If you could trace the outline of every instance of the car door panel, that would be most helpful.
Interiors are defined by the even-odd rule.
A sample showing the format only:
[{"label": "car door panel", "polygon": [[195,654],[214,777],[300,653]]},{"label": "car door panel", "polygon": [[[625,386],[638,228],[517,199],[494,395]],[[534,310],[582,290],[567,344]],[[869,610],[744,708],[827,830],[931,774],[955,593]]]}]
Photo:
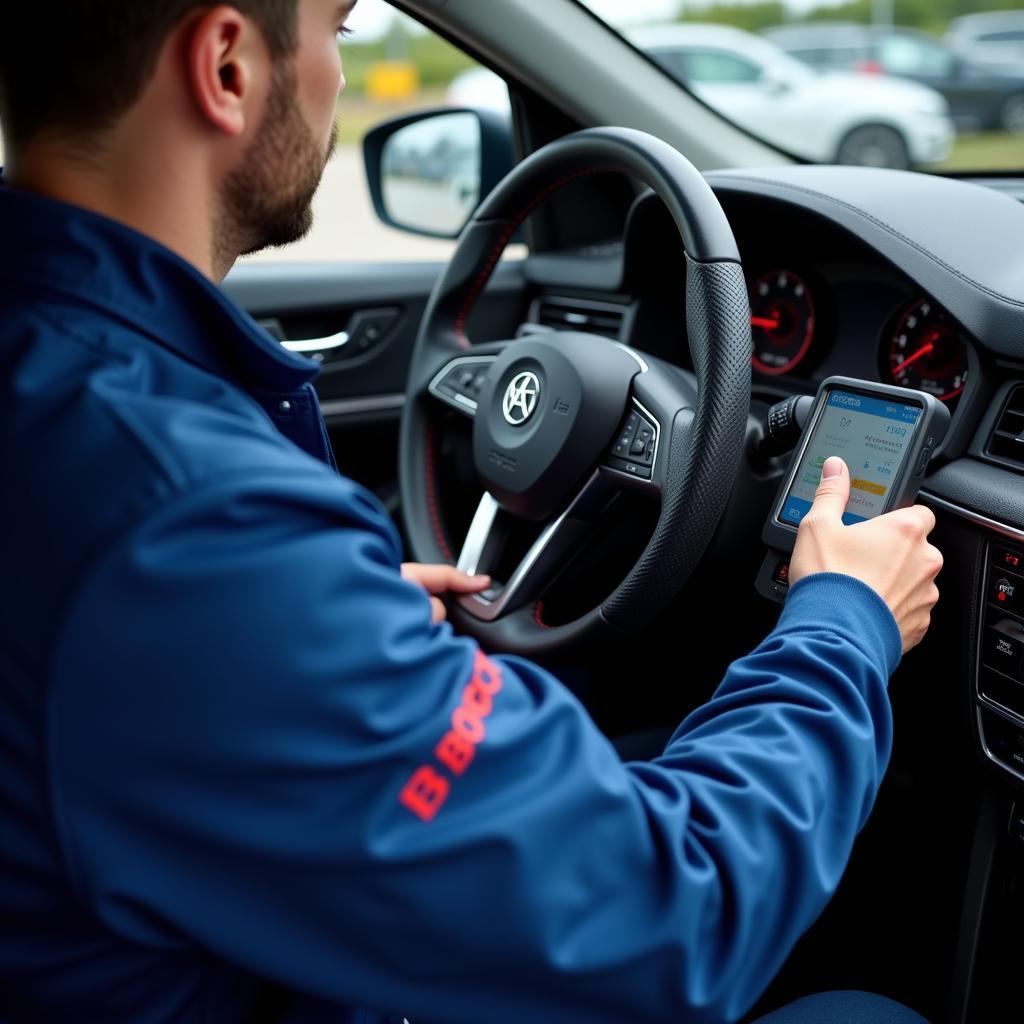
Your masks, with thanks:
[{"label": "car door panel", "polygon": [[[398,515],[397,442],[409,363],[419,324],[435,281],[444,265],[439,263],[311,263],[243,263],[224,282],[225,291],[283,342],[287,342],[323,365],[316,384],[340,471],[374,491],[394,515]],[[521,259],[501,262],[468,320],[467,331],[474,340],[512,338],[525,313],[525,270]]]}]

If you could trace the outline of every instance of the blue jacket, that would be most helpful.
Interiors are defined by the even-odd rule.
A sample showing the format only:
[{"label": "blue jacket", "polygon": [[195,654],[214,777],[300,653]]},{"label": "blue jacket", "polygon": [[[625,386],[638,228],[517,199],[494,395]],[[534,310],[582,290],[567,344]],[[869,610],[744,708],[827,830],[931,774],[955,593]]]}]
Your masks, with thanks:
[{"label": "blue jacket", "polygon": [[[471,641],[432,621],[428,595],[400,578],[400,538],[375,497],[335,471],[311,382],[316,366],[283,349],[196,271],[159,245],[104,218],[40,198],[0,189],[0,449],[3,453],[0,648],[0,1019],[15,1021],[250,1021],[272,1008],[269,983],[332,1005],[399,1010],[414,1023],[732,1021],[750,1006],[834,891],[885,771],[892,729],[885,683],[901,657],[894,617],[874,590],[846,575],[816,574],[794,585],[776,629],[749,655],[733,663],[711,702],[690,714],[656,762],[624,764],[572,695],[546,671],[517,657],[485,657]],[[684,667],[663,685],[685,686]]]}]

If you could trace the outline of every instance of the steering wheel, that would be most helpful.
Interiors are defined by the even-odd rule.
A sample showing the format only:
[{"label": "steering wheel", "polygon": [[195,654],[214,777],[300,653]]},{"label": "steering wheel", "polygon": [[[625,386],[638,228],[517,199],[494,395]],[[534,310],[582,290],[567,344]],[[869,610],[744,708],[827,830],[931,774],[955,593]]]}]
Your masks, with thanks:
[{"label": "steering wheel", "polygon": [[[490,649],[530,657],[552,656],[609,635],[633,636],[679,592],[701,558],[726,507],[743,452],[751,387],[751,333],[749,304],[737,246],[724,212],[704,178],[678,151],[657,138],[633,129],[604,127],[575,132],[544,147],[516,166],[483,202],[460,236],[457,248],[431,294],[414,348],[400,433],[399,468],[403,516],[413,559],[423,562],[455,561],[465,572],[491,573],[515,518],[542,525],[539,536],[515,570],[480,594],[461,596],[451,609],[452,624]],[[549,194],[583,176],[607,172],[627,174],[649,186],[666,205],[680,233],[686,253],[686,323],[695,376],[599,335],[552,330],[505,341],[470,346],[465,333],[466,318],[519,225]],[[644,551],[608,598],[568,624],[545,625],[538,605],[552,579],[589,535],[595,518],[618,489],[640,489],[661,500],[656,524]],[[439,496],[436,418],[440,402],[472,418],[473,461],[485,490],[457,559],[453,557]]]}]

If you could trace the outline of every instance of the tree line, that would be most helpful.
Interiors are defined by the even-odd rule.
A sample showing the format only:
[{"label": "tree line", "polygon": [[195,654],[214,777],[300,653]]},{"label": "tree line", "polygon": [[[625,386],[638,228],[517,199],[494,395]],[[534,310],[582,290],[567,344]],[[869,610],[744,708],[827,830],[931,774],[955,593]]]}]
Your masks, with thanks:
[{"label": "tree line", "polygon": [[[869,23],[872,19],[874,0],[848,0],[837,5],[820,6],[796,17],[787,12],[786,5],[778,0],[760,0],[751,4],[717,3],[691,11],[685,2],[681,4],[677,20],[726,24],[754,32],[786,23],[837,22],[854,22]],[[953,18],[972,13],[1021,9],[1021,0],[892,0],[893,20],[897,25],[917,28],[937,34],[942,34]]]}]

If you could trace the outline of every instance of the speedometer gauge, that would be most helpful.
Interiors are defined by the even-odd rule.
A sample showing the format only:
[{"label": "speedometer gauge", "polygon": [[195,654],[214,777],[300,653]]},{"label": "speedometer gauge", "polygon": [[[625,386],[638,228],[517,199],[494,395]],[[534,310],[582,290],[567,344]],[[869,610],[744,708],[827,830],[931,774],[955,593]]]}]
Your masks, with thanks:
[{"label": "speedometer gauge", "polygon": [[901,317],[889,343],[886,372],[895,385],[926,391],[942,401],[950,401],[962,392],[966,383],[968,368],[967,348],[961,337],[957,326],[947,313],[930,300],[924,299],[911,306]]},{"label": "speedometer gauge", "polygon": [[775,270],[757,277],[751,284],[749,290],[753,344],[753,367],[763,374],[780,375],[793,371],[807,353],[813,338],[815,322],[815,311],[810,291],[802,278],[787,270]]}]

